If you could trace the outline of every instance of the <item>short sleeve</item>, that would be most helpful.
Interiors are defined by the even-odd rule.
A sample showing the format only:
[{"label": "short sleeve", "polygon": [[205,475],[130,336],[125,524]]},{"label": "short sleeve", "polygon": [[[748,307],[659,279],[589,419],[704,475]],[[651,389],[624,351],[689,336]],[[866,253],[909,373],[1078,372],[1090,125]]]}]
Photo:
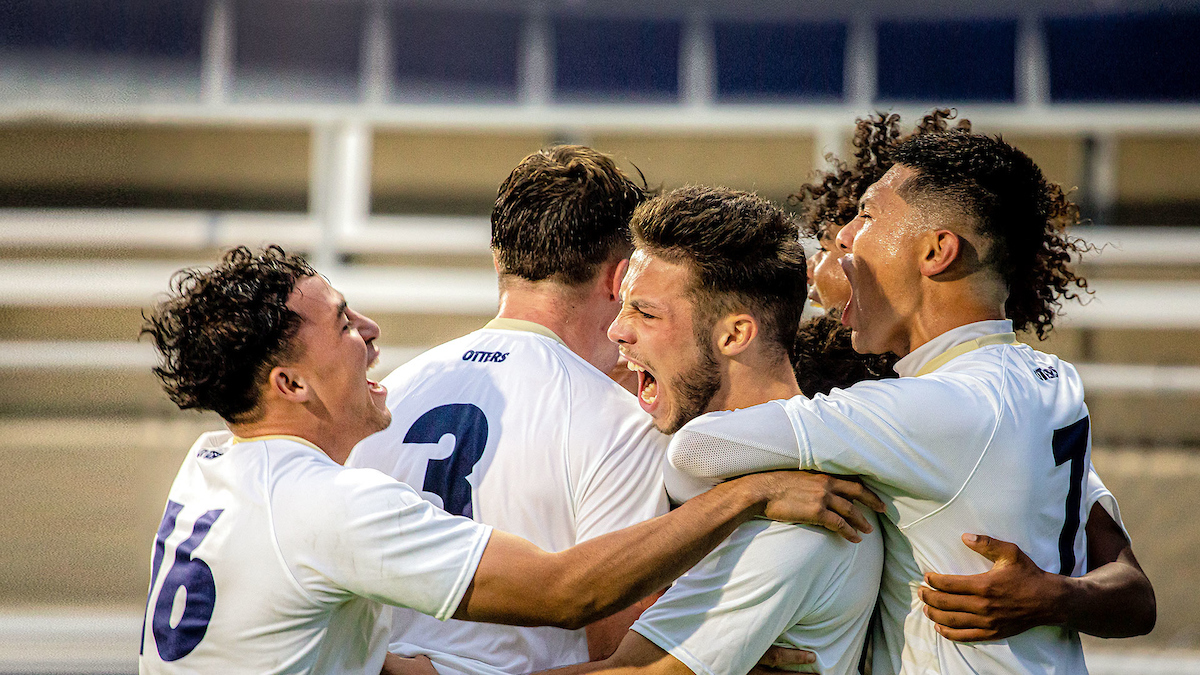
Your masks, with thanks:
[{"label": "short sleeve", "polygon": [[618,423],[611,433],[599,433],[587,428],[590,424],[575,426],[571,430],[572,442],[592,446],[581,451],[585,465],[574,499],[576,535],[575,544],[636,524],[665,513],[669,509],[663,482],[662,466],[668,440],[648,423],[631,418]]},{"label": "short sleeve", "polygon": [[[860,647],[865,635],[867,619],[877,591],[882,552],[879,539],[861,544],[868,547],[857,551],[854,545],[808,527],[752,521],[739,527],[732,535],[672,586],[631,628],[683,663],[697,675],[749,672],[769,647],[794,626],[817,614],[822,628],[797,632],[813,639],[809,642],[784,641],[790,646],[811,649],[819,655],[818,672],[842,660],[854,661],[858,655],[845,653]],[[843,607],[849,595],[840,591],[845,583],[859,586],[854,600]],[[867,557],[856,561],[859,552]]]},{"label": "short sleeve", "polygon": [[328,495],[310,497],[307,507],[299,509],[297,517],[310,520],[309,537],[292,538],[285,544],[295,552],[295,566],[303,577],[306,568],[331,586],[318,589],[329,593],[338,589],[387,604],[407,607],[443,620],[452,616],[470,583],[492,530],[489,526],[446,513],[421,498],[412,488],[371,469],[342,469],[334,476]]},{"label": "short sleeve", "polygon": [[1084,513],[1089,514],[1095,504],[1099,503],[1112,518],[1121,530],[1128,541],[1132,540],[1122,520],[1118,502],[1102,481],[1094,466],[1090,464],[1086,484]]}]

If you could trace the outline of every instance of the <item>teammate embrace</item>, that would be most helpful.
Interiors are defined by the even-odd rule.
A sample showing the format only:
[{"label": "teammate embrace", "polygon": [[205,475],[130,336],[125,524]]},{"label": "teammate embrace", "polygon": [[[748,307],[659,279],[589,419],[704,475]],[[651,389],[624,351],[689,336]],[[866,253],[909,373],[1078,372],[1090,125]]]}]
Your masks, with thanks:
[{"label": "teammate embrace", "polygon": [[[380,672],[386,646],[402,657],[428,657],[438,673],[520,673],[560,666],[579,672],[612,669],[701,674],[746,673],[772,644],[784,646],[812,672],[855,673],[878,592],[873,673],[1085,673],[1077,631],[1107,636],[1140,634],[1154,624],[1153,592],[1133,557],[1112,498],[1091,468],[1087,410],[1072,366],[1015,342],[1014,328],[1044,333],[1075,277],[1065,267],[1071,206],[1024,154],[997,139],[946,128],[937,114],[901,144],[892,117],[860,121],[857,161],[803,192],[807,204],[853,206],[854,217],[821,222],[825,250],[814,271],[823,306],[840,313],[859,352],[896,354],[899,379],[860,382],[855,368],[829,367],[818,385],[802,364],[823,359],[798,334],[808,275],[795,221],[751,194],[698,186],[650,197],[601,153],[568,145],[530,155],[503,184],[491,219],[502,306],[489,326],[416,358],[377,384],[365,379],[378,330],[303,262],[279,251],[234,251],[215,270],[186,273],[147,325],[166,361],[158,371],[176,404],[220,412],[231,431],[203,436],[180,468],[156,543],[141,662],[142,672]],[[635,400],[607,376],[618,364],[618,349],[637,377]],[[757,471],[798,468],[860,476],[866,484],[793,471],[730,478]],[[387,668],[421,670],[429,662],[389,658]],[[759,515],[822,527],[744,521]],[[666,515],[663,466],[668,491],[681,506]],[[839,269],[848,277],[848,297],[836,295]],[[656,592],[692,568],[644,613]]]}]

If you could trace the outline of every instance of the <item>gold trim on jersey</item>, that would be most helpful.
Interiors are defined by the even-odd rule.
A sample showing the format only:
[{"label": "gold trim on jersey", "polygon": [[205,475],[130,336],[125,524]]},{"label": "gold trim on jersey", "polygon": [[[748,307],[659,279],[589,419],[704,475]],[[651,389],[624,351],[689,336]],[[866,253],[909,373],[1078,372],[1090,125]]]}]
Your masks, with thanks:
[{"label": "gold trim on jersey", "polygon": [[985,346],[1001,344],[1019,344],[1015,333],[1009,332],[985,336],[959,344],[927,362],[915,375],[921,376],[935,371],[950,361],[960,356]]},{"label": "gold trim on jersey", "polygon": [[511,318],[502,318],[498,317],[491,320],[483,327],[486,329],[495,329],[530,332],[550,338],[565,346],[565,342],[550,329],[540,324],[530,321]]},{"label": "gold trim on jersey", "polygon": [[300,437],[283,434],[272,434],[245,438],[233,435],[233,443],[240,443],[273,440],[288,440],[302,444],[312,448],[320,452],[324,452],[313,443]]}]

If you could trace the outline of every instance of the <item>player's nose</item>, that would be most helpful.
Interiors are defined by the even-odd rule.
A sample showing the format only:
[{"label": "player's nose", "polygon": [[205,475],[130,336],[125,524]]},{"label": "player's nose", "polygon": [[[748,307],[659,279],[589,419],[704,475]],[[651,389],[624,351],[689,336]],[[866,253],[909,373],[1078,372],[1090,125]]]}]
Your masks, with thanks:
[{"label": "player's nose", "polygon": [[629,344],[635,341],[633,334],[624,321],[622,313],[618,315],[609,326],[607,333],[608,338],[613,342],[619,344]]},{"label": "player's nose", "polygon": [[380,333],[380,327],[374,320],[365,315],[353,312],[354,316],[350,319],[355,322],[358,332],[365,341],[370,341],[379,337]]},{"label": "player's nose", "polygon": [[854,239],[861,228],[863,222],[860,217],[857,217],[840,230],[836,238],[836,243],[840,251],[847,252],[851,252]]}]

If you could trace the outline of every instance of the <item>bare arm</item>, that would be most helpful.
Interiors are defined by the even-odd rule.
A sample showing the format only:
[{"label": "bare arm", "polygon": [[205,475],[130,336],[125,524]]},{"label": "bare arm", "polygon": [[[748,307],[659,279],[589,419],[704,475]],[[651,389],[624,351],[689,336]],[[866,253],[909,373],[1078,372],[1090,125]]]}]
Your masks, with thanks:
[{"label": "bare arm", "polygon": [[547,553],[522,538],[495,531],[481,558],[471,584],[453,617],[460,619],[515,625],[550,625],[576,629],[610,615],[659,590],[691,567],[742,523],[755,516],[820,525],[837,532],[851,541],[860,541],[855,529],[868,533],[872,527],[850,502],[854,499],[879,512],[884,506],[876,496],[860,484],[817,474],[789,471],[750,475],[725,483],[662,516],[588,541],[558,553]]},{"label": "bare arm", "polygon": [[[629,630],[614,655],[602,661],[587,662],[548,671],[542,671],[542,675],[582,675],[595,672],[628,675],[692,675],[692,671],[680,661],[638,633]],[[815,663],[816,655],[808,651],[772,646],[748,675],[780,675],[794,671],[797,666]]]},{"label": "bare arm", "polygon": [[585,628],[590,662],[605,659],[614,654],[617,648],[632,625],[640,616],[646,610],[662,595],[661,591],[636,602],[631,606],[610,616],[590,624]]},{"label": "bare arm", "polygon": [[982,574],[966,576],[927,574],[924,581],[933,588],[921,587],[921,599],[927,604],[926,615],[938,624],[937,629],[942,636],[959,641],[994,640],[1012,636],[1036,626],[1061,625],[1097,637],[1130,637],[1147,633],[1155,626],[1156,610],[1153,588],[1135,558],[1130,544],[1119,527],[1103,507],[1097,504],[1092,508],[1086,528],[1090,569],[1084,576],[1075,578],[1044,572],[1014,544],[981,536],[973,543],[964,535],[965,544],[996,563],[991,570]]}]

